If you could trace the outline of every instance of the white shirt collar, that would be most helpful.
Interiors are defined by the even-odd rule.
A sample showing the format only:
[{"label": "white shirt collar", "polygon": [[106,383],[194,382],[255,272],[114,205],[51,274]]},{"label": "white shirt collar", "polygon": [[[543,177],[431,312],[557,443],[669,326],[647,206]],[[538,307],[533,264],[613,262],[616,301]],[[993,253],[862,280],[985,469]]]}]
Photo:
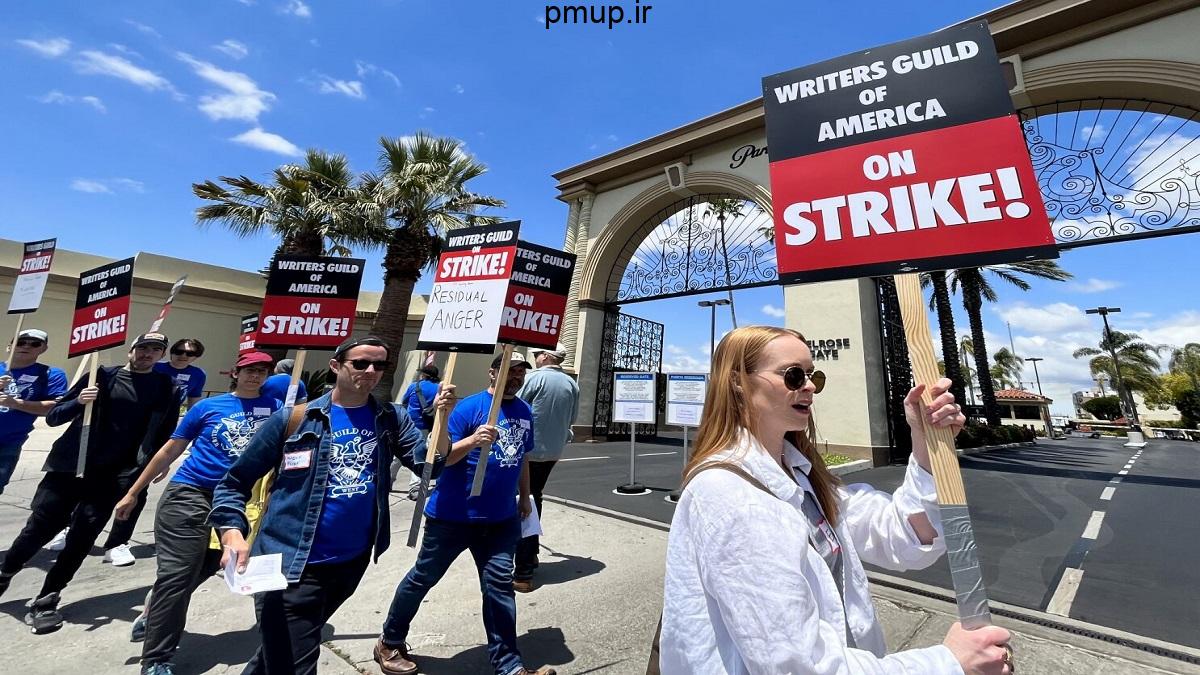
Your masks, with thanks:
[{"label": "white shirt collar", "polygon": [[[737,462],[781,500],[789,500],[800,488],[795,481],[784,473],[783,467],[778,464],[752,433],[747,430],[742,430],[736,443],[721,459]],[[792,460],[789,449],[803,462],[805,473],[810,465],[793,446],[785,441],[784,447],[785,457],[791,466],[802,466]]]}]

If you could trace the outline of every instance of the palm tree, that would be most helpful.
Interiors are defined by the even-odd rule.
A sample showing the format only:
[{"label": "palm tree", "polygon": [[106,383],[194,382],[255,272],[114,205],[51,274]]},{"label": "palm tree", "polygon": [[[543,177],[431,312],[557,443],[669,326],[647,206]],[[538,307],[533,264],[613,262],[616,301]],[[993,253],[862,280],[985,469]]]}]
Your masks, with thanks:
[{"label": "palm tree", "polygon": [[[732,286],[727,245],[726,241],[725,222],[727,218],[736,218],[743,215],[742,210],[745,203],[742,199],[730,197],[715,197],[708,199],[708,205],[705,209],[703,217],[708,218],[714,216],[718,219],[721,249],[721,254],[724,261],[726,287]],[[727,288],[732,326],[737,328],[735,307],[731,288]]]},{"label": "palm tree", "polygon": [[970,336],[965,335],[961,337],[958,348],[961,359],[963,371],[965,375],[965,382],[970,391],[971,404],[976,404],[975,387],[978,381],[976,375],[971,368],[969,355],[973,355],[973,345]]},{"label": "palm tree", "polygon": [[954,395],[955,401],[961,404],[966,404],[963,374],[961,368],[949,288],[945,270],[920,274],[922,288],[932,287],[933,291],[929,303],[931,309],[936,310],[939,326],[945,370],[943,374],[952,381],[950,392]]},{"label": "palm tree", "polygon": [[[482,209],[505,206],[503,200],[469,191],[467,183],[487,172],[486,166],[467,154],[460,140],[419,132],[410,137],[380,139],[381,150],[378,174],[363,175],[361,186],[366,199],[362,205],[362,217],[386,226],[386,231],[378,241],[386,250],[384,258],[384,287],[371,331],[399,352],[402,346],[412,291],[422,272],[437,260],[444,234],[453,228],[499,222],[500,218],[479,214]],[[394,358],[376,389],[376,395],[390,399],[396,364]]]},{"label": "palm tree", "polygon": [[1023,362],[1020,357],[1011,352],[1008,348],[1002,348],[992,356],[995,364],[989,371],[993,379],[1003,388],[1020,388],[1020,379],[1022,372]]},{"label": "palm tree", "polygon": [[[1132,391],[1153,392],[1159,385],[1157,374],[1160,365],[1158,356],[1163,347],[1144,342],[1138,334],[1111,330],[1101,340],[1098,347],[1084,347],[1073,351],[1075,359],[1090,357],[1089,365],[1092,376],[1106,374],[1118,389],[1118,396],[1131,412],[1133,408]],[[1120,375],[1119,379],[1111,355],[1114,351],[1120,364]]]},{"label": "palm tree", "polygon": [[1175,348],[1172,352],[1169,363],[1169,371],[1187,375],[1192,385],[1193,390],[1200,391],[1200,343],[1189,343],[1180,348]]},{"label": "palm tree", "polygon": [[964,307],[970,320],[973,351],[985,413],[989,425],[997,427],[1000,423],[1000,410],[996,402],[990,372],[982,321],[982,301],[994,302],[999,298],[984,274],[985,270],[1002,280],[1022,290],[1028,290],[1031,286],[1021,275],[1026,275],[1037,278],[1061,281],[1072,278],[1072,274],[1063,269],[1053,260],[1038,260],[976,268],[959,269],[952,272],[951,291],[961,288]]}]

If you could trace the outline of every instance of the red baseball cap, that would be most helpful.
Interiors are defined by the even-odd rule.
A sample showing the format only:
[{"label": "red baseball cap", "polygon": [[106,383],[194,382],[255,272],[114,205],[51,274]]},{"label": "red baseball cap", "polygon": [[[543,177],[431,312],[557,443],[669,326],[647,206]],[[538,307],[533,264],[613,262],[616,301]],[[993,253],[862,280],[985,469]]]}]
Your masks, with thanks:
[{"label": "red baseball cap", "polygon": [[239,356],[234,367],[240,368],[255,364],[270,364],[274,361],[270,355],[261,351],[253,350],[244,353]]}]

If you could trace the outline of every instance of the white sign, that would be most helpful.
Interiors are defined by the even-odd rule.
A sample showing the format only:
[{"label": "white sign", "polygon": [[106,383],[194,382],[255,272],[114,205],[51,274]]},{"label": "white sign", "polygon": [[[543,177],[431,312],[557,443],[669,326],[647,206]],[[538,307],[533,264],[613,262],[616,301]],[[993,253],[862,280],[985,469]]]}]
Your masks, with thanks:
[{"label": "white sign", "polygon": [[667,424],[691,427],[698,427],[702,416],[704,399],[706,394],[707,375],[700,373],[667,373]]},{"label": "white sign", "polygon": [[25,243],[22,261],[14,286],[8,310],[8,314],[34,312],[39,307],[48,278],[56,243],[56,238],[42,241]]},{"label": "white sign", "polygon": [[655,410],[656,406],[655,397],[656,382],[654,373],[615,373],[613,393],[613,422],[640,423],[653,424],[656,420]]}]

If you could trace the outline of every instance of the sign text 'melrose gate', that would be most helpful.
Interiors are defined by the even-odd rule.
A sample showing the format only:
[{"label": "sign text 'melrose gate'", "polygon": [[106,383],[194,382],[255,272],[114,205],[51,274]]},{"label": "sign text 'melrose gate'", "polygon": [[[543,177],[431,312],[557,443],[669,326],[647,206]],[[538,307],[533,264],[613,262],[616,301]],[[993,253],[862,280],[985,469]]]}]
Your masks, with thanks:
[{"label": "sign text 'melrose gate'", "polygon": [[352,331],[365,260],[352,258],[281,255],[271,262],[266,293],[260,314],[255,341],[257,347],[296,348],[333,348],[347,339]]}]

